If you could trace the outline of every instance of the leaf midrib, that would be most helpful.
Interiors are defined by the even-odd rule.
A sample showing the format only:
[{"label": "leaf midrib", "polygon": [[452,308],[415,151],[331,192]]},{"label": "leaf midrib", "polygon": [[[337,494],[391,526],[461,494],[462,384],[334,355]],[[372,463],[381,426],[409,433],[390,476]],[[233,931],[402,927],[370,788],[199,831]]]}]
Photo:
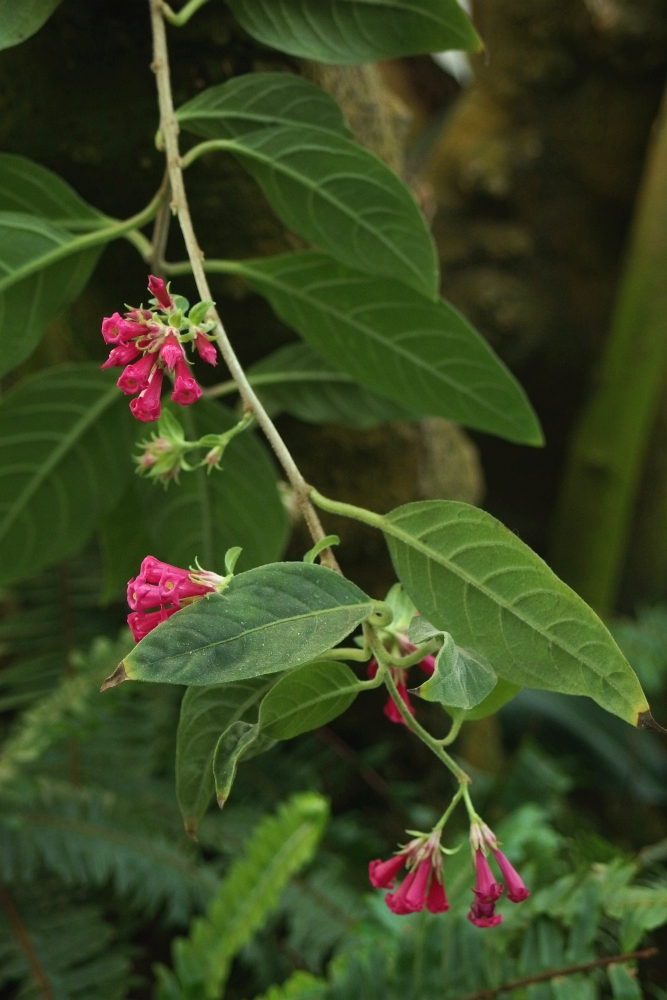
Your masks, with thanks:
[{"label": "leaf midrib", "polygon": [[70,429],[63,437],[59,446],[54,449],[47,461],[42,464],[40,472],[31,479],[9,510],[6,516],[0,524],[0,543],[4,539],[15,518],[25,507],[36,491],[67,453],[72,445],[81,438],[97,419],[103,411],[119,397],[117,388],[114,384],[99,399],[80,419],[76,421]]}]

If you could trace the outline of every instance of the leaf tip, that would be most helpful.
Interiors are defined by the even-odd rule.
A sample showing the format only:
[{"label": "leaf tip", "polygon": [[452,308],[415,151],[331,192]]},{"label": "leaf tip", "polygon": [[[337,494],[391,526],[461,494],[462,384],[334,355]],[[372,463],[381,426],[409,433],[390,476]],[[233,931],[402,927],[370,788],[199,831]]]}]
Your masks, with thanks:
[{"label": "leaf tip", "polygon": [[658,724],[653,717],[649,708],[638,713],[637,718],[636,726],[638,729],[649,730],[654,730],[663,733],[667,733],[667,730]]},{"label": "leaf tip", "polygon": [[220,809],[222,809],[224,806],[227,800],[228,796],[220,794],[221,795],[217,795],[217,802]]},{"label": "leaf tip", "polygon": [[105,679],[101,686],[100,691],[101,693],[109,689],[117,686],[130,679],[125,668],[123,660],[121,661],[111,675]]},{"label": "leaf tip", "polygon": [[186,833],[193,841],[198,842],[197,831],[197,825],[196,821],[192,820],[186,820],[184,824]]}]

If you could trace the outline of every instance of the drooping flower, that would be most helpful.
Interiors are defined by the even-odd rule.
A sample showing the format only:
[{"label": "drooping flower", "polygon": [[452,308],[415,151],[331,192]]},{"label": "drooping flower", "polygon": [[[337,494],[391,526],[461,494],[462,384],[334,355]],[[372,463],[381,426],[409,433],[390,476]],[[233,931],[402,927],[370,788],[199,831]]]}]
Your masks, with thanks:
[{"label": "drooping flower", "polygon": [[195,343],[197,351],[202,359],[209,364],[215,366],[217,363],[217,352],[213,343],[199,330],[195,337]]},{"label": "drooping flower", "polygon": [[179,360],[183,359],[183,349],[173,329],[168,332],[160,351],[160,357],[168,369],[172,371]]},{"label": "drooping flower", "polygon": [[377,888],[394,888],[396,876],[404,866],[408,872],[399,887],[385,896],[385,900],[390,910],[397,914],[404,914],[420,911],[425,907],[432,912],[443,912],[449,908],[442,878],[442,856],[440,846],[441,830],[435,830],[428,834],[420,835],[408,843],[395,855],[386,861],[379,859],[369,862],[369,877],[372,885]]},{"label": "drooping flower", "polygon": [[136,397],[130,401],[130,410],[137,419],[147,422],[158,420],[161,411],[160,396],[164,372],[161,368],[155,367],[150,376],[147,387]]},{"label": "drooping flower", "polygon": [[475,885],[473,889],[474,899],[471,909],[468,914],[468,919],[478,927],[488,927],[497,925],[502,922],[502,914],[495,914],[495,905],[505,887],[496,881],[482,849],[478,848],[475,852],[475,864],[476,876]]},{"label": "drooping flower", "polygon": [[136,642],[186,604],[224,587],[229,580],[212,572],[199,569],[187,570],[164,562],[149,555],[143,560],[138,576],[128,581],[127,600],[132,611],[127,620]]},{"label": "drooping flower", "polygon": [[133,364],[128,364],[119,378],[117,384],[120,389],[127,395],[134,395],[144,390],[148,386],[150,373],[157,360],[155,354],[147,353],[143,355],[139,361]]},{"label": "drooping flower", "polygon": [[148,288],[165,310],[172,310],[174,307],[174,302],[171,296],[167,285],[163,279],[150,274],[148,282]]},{"label": "drooping flower", "polygon": [[530,894],[523,881],[506,856],[499,848],[499,842],[493,831],[484,822],[477,824],[479,832],[475,832],[475,839],[491,850],[501,871],[507,885],[507,898],[516,903],[524,901]]},{"label": "drooping flower", "polygon": [[197,401],[202,396],[202,391],[195,379],[191,374],[187,362],[183,356],[176,363],[175,368],[176,376],[174,382],[174,390],[171,396],[172,400],[182,405],[189,405]]},{"label": "drooping flower", "polygon": [[[405,705],[411,714],[415,715],[415,709],[411,702],[406,683],[407,671],[402,668],[391,666],[390,670],[400,696]],[[384,714],[394,723],[405,724],[405,721],[396,702],[390,694],[383,709]],[[425,657],[418,665],[428,673],[432,673],[434,668],[434,657]],[[369,661],[366,674],[372,679],[376,676],[378,668],[377,662],[374,658]],[[427,663],[426,660],[433,660],[433,666]],[[413,645],[412,650],[416,649]]]}]

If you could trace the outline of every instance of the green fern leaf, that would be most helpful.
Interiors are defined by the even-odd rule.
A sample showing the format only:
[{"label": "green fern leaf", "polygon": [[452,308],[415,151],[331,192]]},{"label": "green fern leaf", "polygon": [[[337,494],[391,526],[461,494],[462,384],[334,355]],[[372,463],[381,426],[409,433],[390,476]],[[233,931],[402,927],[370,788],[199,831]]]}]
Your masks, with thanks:
[{"label": "green fern leaf", "polygon": [[280,986],[272,986],[259,1000],[324,1000],[327,990],[327,984],[325,980],[319,979],[307,972],[297,971]]}]

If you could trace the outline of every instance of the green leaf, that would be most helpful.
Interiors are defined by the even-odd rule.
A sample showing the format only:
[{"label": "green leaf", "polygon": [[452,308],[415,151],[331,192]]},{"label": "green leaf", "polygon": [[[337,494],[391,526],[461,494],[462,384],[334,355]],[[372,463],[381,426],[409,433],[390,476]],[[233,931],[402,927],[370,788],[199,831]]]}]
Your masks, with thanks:
[{"label": "green leaf", "polygon": [[362,687],[361,683],[347,665],[338,661],[319,660],[305,665],[291,672],[279,680],[262,701],[259,712],[259,732],[276,740],[285,740],[325,725],[342,713],[352,704]]},{"label": "green leaf", "polygon": [[275,985],[271,986],[267,992],[256,1000],[324,1000],[328,992],[328,985],[326,980],[317,978],[310,973],[298,970],[279,986]]},{"label": "green leaf", "polygon": [[265,44],[293,55],[328,63],[345,65],[451,49],[478,50],[480,41],[472,25],[455,0],[279,0],[227,0],[228,5],[243,28],[252,36]]},{"label": "green leaf", "polygon": [[22,579],[77,550],[117,500],[132,473],[129,453],[131,446],[130,417],[126,401],[115,385],[115,375],[91,363],[65,365],[37,373],[22,381],[0,403],[0,584]]},{"label": "green leaf", "polygon": [[265,817],[253,832],[248,843],[245,857],[234,864],[208,908],[205,916],[194,921],[188,939],[177,939],[174,948],[174,966],[177,977],[187,996],[217,997],[221,995],[233,958],[263,924],[277,905],[281,892],[293,874],[311,859],[323,832],[328,816],[326,799],[314,793],[297,794],[279,809],[278,815]]},{"label": "green leaf", "polygon": [[537,418],[520,385],[474,329],[452,306],[443,301],[431,302],[399,282],[367,277],[318,253],[300,252],[233,264],[233,271],[244,276],[259,293],[266,297],[279,317],[301,334],[314,350],[367,388],[416,412],[439,416],[522,443],[541,444],[543,439]]},{"label": "green leaf", "polygon": [[365,430],[387,421],[416,419],[418,415],[394,402],[371,393],[360,385],[349,375],[322,358],[305,342],[285,345],[253,365],[247,371],[251,384],[256,388],[263,403],[272,415],[283,411],[307,423],[317,424],[330,422]]},{"label": "green leaf", "polygon": [[[495,713],[521,690],[521,686],[512,683],[502,678],[498,678],[496,685],[490,693],[477,705],[471,710],[465,712],[465,718],[470,721],[479,720]],[[448,706],[444,708],[455,718],[462,710]]]},{"label": "green leaf", "polygon": [[480,704],[493,690],[497,682],[497,675],[481,656],[458,647],[449,633],[442,633],[444,642],[437,656],[433,675],[414,692],[427,701],[438,702],[444,705],[462,709],[469,710]]},{"label": "green leaf", "polygon": [[235,576],[224,593],[211,595],[181,610],[147,635],[123,661],[128,679],[173,683],[203,685],[241,680],[289,669],[312,660],[337,644],[373,612],[373,603],[357,586],[324,566],[296,563],[273,563]]},{"label": "green leaf", "polygon": [[50,254],[64,247],[75,239],[69,233],[36,216],[11,212],[0,212],[0,376],[16,367],[32,353],[49,323],[76,298],[87,282],[101,252],[101,247],[75,252],[49,265]]},{"label": "green leaf", "polygon": [[22,156],[8,153],[0,153],[0,211],[23,213],[38,216],[61,228],[74,231],[89,228],[97,228],[106,217],[100,212],[81,198],[70,185],[51,170]]},{"label": "green leaf", "polygon": [[[179,484],[171,484],[166,491],[145,480],[138,482],[155,556],[176,565],[189,566],[197,557],[204,567],[223,573],[225,554],[230,547],[239,546],[243,549],[239,562],[240,569],[247,569],[274,560],[282,554],[289,532],[289,523],[284,504],[278,491],[275,467],[264,444],[255,435],[246,432],[234,438],[225,451],[222,470],[209,474],[203,469],[183,475]],[[233,412],[217,403],[200,400],[194,408],[177,407],[189,440],[194,440],[211,433],[220,434],[236,426],[237,418]]]},{"label": "green leaf", "polygon": [[615,963],[609,965],[607,969],[610,984],[612,988],[612,995],[615,1000],[641,1000],[644,995],[638,981],[636,970],[631,970],[627,964],[623,963]]},{"label": "green leaf", "polygon": [[261,187],[271,206],[283,223],[299,235],[338,260],[365,273],[400,280],[430,299],[436,300],[439,284],[438,263],[433,239],[412,193],[402,180],[374,154],[344,137],[310,127],[284,126],[264,129],[225,140],[213,140],[210,146],[231,151]]},{"label": "green leaf", "polygon": [[176,793],[187,831],[191,835],[195,832],[214,795],[213,758],[220,735],[239,720],[248,723],[257,722],[259,702],[275,683],[275,675],[268,678],[258,678],[221,685],[188,688],[181,704],[176,747]]},{"label": "green leaf", "polygon": [[307,125],[349,138],[351,132],[336,101],[319,87],[295,74],[262,72],[233,77],[225,83],[208,88],[179,108],[175,115],[184,129],[208,139],[230,138],[268,126],[291,125]]},{"label": "green leaf", "polygon": [[[239,763],[243,759],[260,753],[274,745],[274,741],[267,737],[262,737],[259,733],[257,725],[242,721],[236,721],[219,737],[214,751],[212,767],[216,795],[219,807],[222,808],[229,797]],[[257,750],[257,741],[262,742]]]},{"label": "green leaf", "polygon": [[61,0],[14,0],[0,0],[0,50],[18,45],[37,32],[51,15],[59,4]]},{"label": "green leaf", "polygon": [[478,650],[493,666],[498,676],[517,685],[588,696],[608,711],[635,725],[644,723],[648,705],[638,679],[600,619],[527,545],[488,513],[460,502],[428,501],[404,505],[381,519],[397,575],[420,611],[439,629],[451,632],[457,645]]}]

